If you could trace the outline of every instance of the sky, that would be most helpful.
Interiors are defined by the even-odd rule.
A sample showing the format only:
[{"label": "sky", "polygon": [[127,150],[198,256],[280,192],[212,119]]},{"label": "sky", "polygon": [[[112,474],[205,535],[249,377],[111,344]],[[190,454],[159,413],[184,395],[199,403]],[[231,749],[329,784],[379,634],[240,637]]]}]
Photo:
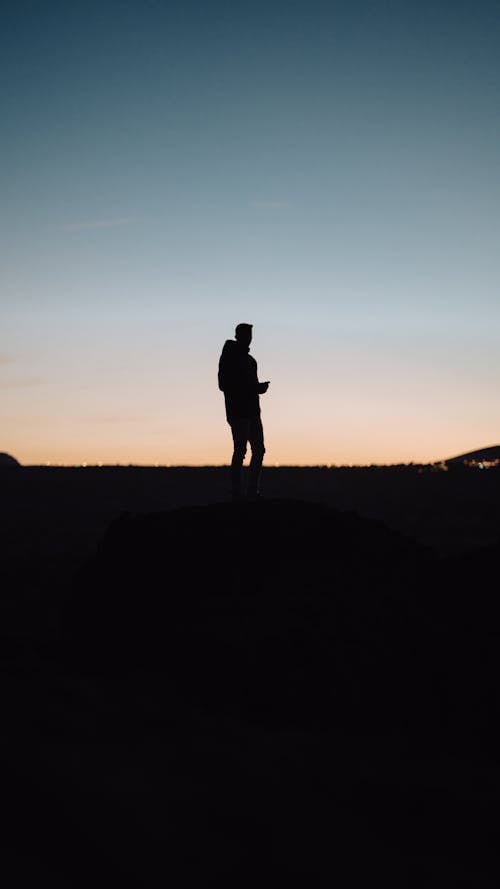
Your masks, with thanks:
[{"label": "sky", "polygon": [[0,448],[25,464],[221,465],[230,462],[232,442],[216,377],[220,351],[239,321],[254,324],[251,351],[270,390],[261,399],[268,465],[429,463],[499,442],[500,318],[500,10],[497,2],[364,0],[253,3],[144,0],[3,0],[0,13],[1,148],[0,153]]}]

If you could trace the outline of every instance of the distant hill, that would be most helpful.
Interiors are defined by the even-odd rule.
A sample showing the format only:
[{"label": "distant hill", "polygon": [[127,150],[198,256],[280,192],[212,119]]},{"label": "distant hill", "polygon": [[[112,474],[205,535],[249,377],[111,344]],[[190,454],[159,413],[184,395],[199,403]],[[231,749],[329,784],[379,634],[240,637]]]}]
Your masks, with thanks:
[{"label": "distant hill", "polygon": [[447,459],[444,461],[447,465],[452,464],[460,464],[491,463],[500,462],[500,445],[495,445],[469,452]]},{"label": "distant hill", "polygon": [[20,467],[21,465],[15,458],[8,454],[0,451],[0,468],[8,467]]}]

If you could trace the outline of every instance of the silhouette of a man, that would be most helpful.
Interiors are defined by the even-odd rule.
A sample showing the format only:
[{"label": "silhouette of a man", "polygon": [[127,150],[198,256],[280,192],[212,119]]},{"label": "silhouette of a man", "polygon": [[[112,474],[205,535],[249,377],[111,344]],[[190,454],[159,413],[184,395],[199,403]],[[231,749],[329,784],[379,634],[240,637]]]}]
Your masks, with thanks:
[{"label": "silhouette of a man", "polygon": [[266,392],[270,381],[258,382],[257,362],[249,353],[250,344],[252,339],[252,325],[240,322],[235,329],[235,340],[226,340],[219,360],[218,375],[219,389],[224,393],[226,417],[231,429],[233,441],[233,452],[231,464],[231,490],[233,502],[242,500],[242,469],[248,442],[251,449],[251,459],[249,467],[246,495],[247,499],[258,498],[260,477],[265,449],[259,395]]}]

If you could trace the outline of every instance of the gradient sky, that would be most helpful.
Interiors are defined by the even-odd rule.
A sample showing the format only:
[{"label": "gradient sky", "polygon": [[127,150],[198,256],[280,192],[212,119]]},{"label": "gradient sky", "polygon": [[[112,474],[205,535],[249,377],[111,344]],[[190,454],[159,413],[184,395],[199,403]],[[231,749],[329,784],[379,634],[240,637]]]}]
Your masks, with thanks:
[{"label": "gradient sky", "polygon": [[269,465],[430,462],[499,442],[500,318],[500,8],[497,2],[355,2],[151,2],[136,0],[2,1],[0,20],[1,116],[0,447],[25,463],[223,464],[230,460],[231,441],[216,377],[221,347],[239,321],[254,323],[253,351],[261,378],[272,382],[261,402]]}]

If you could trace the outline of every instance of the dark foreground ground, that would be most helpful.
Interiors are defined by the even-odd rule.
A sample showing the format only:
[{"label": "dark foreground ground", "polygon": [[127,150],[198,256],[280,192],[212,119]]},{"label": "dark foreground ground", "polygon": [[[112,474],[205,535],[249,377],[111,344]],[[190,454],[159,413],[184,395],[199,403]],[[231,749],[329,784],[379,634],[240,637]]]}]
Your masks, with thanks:
[{"label": "dark foreground ground", "polygon": [[0,829],[3,881],[9,887],[50,881],[53,887],[84,887],[101,883],[142,887],[294,885],[358,887],[377,882],[392,887],[491,887],[500,885],[500,657],[497,602],[500,525],[500,472],[420,473],[408,469],[266,470],[263,501],[235,507],[227,501],[227,469],[99,469],[7,470],[1,474],[2,787]]}]

